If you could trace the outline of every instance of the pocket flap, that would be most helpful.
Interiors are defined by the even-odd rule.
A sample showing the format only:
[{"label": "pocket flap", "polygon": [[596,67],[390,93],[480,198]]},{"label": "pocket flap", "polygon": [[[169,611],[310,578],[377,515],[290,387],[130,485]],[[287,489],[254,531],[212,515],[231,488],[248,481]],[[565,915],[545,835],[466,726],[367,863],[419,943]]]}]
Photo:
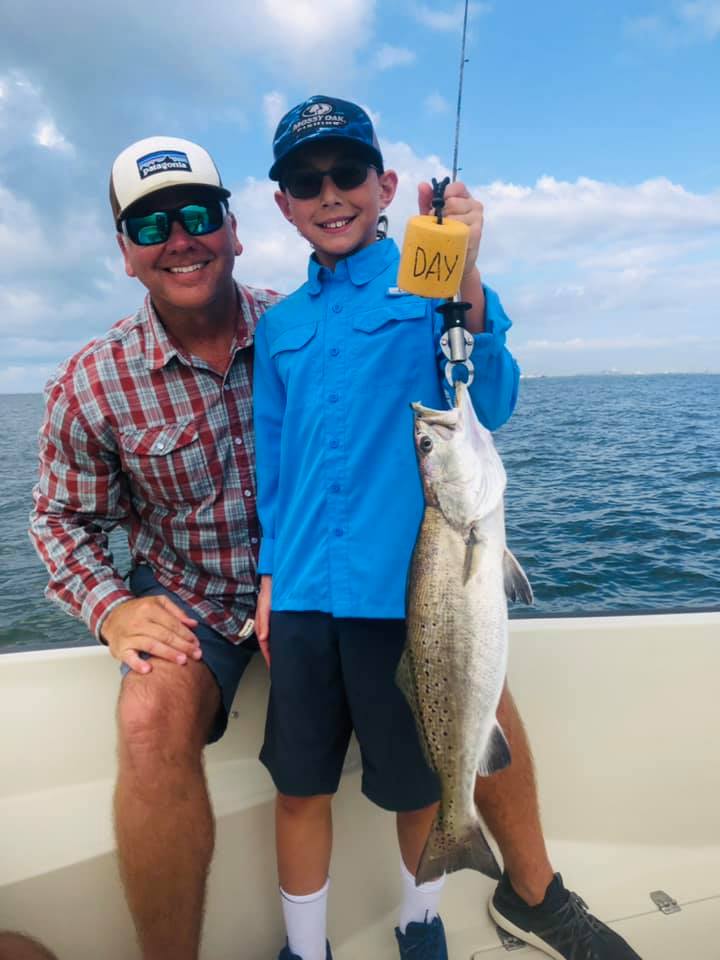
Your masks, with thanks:
[{"label": "pocket flap", "polygon": [[192,421],[184,421],[171,424],[164,424],[159,426],[124,430],[121,434],[121,442],[123,449],[129,453],[140,455],[154,455],[163,456],[182,448],[196,440],[199,436],[196,424]]},{"label": "pocket flap", "polygon": [[388,297],[382,305],[373,309],[359,314],[354,318],[353,325],[354,329],[366,332],[371,332],[393,321],[419,319],[425,317],[427,308],[427,301],[420,297],[411,295],[400,297]]},{"label": "pocket flap", "polygon": [[300,349],[314,337],[317,327],[317,321],[313,320],[288,328],[281,329],[274,335],[274,331],[269,330],[269,351],[272,358],[282,351]]}]

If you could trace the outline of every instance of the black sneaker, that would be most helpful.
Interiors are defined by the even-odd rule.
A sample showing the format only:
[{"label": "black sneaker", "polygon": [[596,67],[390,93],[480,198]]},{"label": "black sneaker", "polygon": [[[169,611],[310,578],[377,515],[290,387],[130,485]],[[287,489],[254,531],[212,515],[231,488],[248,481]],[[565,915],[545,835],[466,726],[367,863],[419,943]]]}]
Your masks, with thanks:
[{"label": "black sneaker", "polygon": [[399,948],[401,960],[448,960],[447,948],[444,928],[440,917],[436,916],[431,922],[408,922],[404,935],[397,926],[395,932]]},{"label": "black sneaker", "polygon": [[[285,946],[281,951],[278,957],[278,960],[302,960],[302,958],[291,952],[287,941]],[[332,956],[329,943],[328,941],[326,944],[326,960],[332,960]]]},{"label": "black sneaker", "polygon": [[590,913],[586,904],[578,895],[565,889],[560,874],[556,874],[548,887],[543,902],[535,907],[528,906],[515,892],[505,872],[502,877],[489,904],[490,915],[500,928],[557,960],[641,960],[638,954],[616,933]]}]

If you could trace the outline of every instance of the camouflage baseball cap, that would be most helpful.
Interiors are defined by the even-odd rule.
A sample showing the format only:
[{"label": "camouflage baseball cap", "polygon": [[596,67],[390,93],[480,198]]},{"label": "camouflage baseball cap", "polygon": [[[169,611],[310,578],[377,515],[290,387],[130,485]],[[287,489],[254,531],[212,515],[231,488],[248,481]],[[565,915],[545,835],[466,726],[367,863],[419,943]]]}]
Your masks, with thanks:
[{"label": "camouflage baseball cap", "polygon": [[270,179],[279,180],[282,167],[297,149],[313,141],[336,141],[358,145],[382,172],[383,162],[378,141],[369,116],[362,108],[351,102],[323,95],[315,95],[290,109],[279,122],[273,141],[274,162],[269,172]]}]

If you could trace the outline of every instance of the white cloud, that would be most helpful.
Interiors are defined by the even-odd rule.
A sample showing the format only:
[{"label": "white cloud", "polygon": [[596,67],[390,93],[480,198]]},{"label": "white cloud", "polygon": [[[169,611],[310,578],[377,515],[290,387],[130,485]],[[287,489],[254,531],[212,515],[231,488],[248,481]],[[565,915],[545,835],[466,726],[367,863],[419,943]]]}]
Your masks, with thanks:
[{"label": "white cloud", "polygon": [[405,66],[413,63],[416,59],[416,55],[413,51],[403,47],[399,47],[383,44],[377,51],[373,59],[374,68],[380,71],[387,70],[399,66]]},{"label": "white cloud", "polygon": [[675,3],[674,9],[665,14],[655,14],[629,18],[624,26],[628,35],[650,40],[663,48],[671,49],[699,42],[712,42],[720,36],[720,2],[716,0],[692,0],[692,2]]},{"label": "white cloud", "polygon": [[48,149],[68,152],[72,152],[74,148],[58,130],[53,120],[46,120],[40,122],[36,128],[33,138],[37,144]]},{"label": "white cloud", "polygon": [[277,91],[273,91],[264,95],[263,100],[263,109],[266,125],[272,134],[275,130],[278,123],[288,109],[287,99],[284,94]]},{"label": "white cloud", "polygon": [[[420,4],[414,8],[414,15],[419,22],[433,30],[444,31],[455,31],[462,27],[464,16],[464,4],[460,3],[449,9],[437,9],[427,4]],[[468,20],[475,16],[484,15],[490,13],[494,7],[491,3],[470,3],[468,9]]]},{"label": "white cloud", "polygon": [[706,39],[713,40],[720,35],[720,2],[716,0],[695,0],[695,2],[682,3],[679,11],[681,18],[691,25],[699,29]]},{"label": "white cloud", "polygon": [[446,98],[437,92],[433,92],[425,98],[424,103],[425,110],[430,113],[439,114],[448,112],[450,109],[450,105]]}]

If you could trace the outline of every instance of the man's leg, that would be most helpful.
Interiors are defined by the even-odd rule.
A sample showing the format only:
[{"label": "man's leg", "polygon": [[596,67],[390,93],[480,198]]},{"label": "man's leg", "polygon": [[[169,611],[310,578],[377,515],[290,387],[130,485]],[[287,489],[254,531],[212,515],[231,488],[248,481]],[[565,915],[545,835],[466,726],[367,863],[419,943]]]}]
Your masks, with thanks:
[{"label": "man's leg", "polygon": [[0,960],[57,960],[56,955],[35,939],[26,935],[10,931],[0,931]]},{"label": "man's leg", "polygon": [[553,870],[548,857],[542,830],[532,756],[523,724],[512,696],[506,685],[496,714],[510,746],[512,761],[509,767],[488,777],[477,777],[475,791],[475,801],[491,833],[499,845],[505,868],[515,891],[530,905],[540,904],[553,877]]},{"label": "man's leg", "polygon": [[220,693],[214,677],[203,663],[190,661],[184,667],[154,658],[152,672],[146,675],[128,674],[123,681],[118,707],[119,747],[119,772],[115,796],[115,821],[121,874],[130,910],[134,919],[144,960],[198,960],[206,881],[214,843],[214,824],[202,762],[202,752],[219,707]]}]

